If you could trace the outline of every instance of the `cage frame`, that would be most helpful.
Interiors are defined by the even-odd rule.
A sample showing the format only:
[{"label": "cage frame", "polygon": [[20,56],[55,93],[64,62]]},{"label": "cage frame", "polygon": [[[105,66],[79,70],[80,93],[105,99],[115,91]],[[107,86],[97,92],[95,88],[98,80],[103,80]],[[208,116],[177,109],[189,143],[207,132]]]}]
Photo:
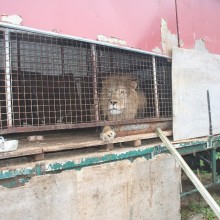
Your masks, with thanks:
[{"label": "cage frame", "polygon": [[[85,128],[102,126],[111,125],[118,125],[119,122],[107,121],[99,121],[98,102],[97,77],[96,56],[96,46],[106,46],[111,48],[120,49],[124,51],[134,52],[139,54],[148,55],[152,56],[153,69],[154,89],[154,94],[156,114],[156,118],[149,118],[137,119],[126,121],[120,121],[120,126],[121,125],[133,124],[154,123],[164,123],[168,122],[170,124],[172,117],[159,117],[159,104],[157,78],[156,62],[155,59],[157,57],[166,58],[167,60],[171,60],[171,58],[165,55],[158,54],[151,52],[144,51],[139,49],[131,48],[104,42],[92,40],[87,39],[63,34],[40,30],[28,27],[9,24],[4,23],[0,22],[0,30],[4,32],[5,46],[5,62],[6,86],[7,90],[6,95],[7,121],[7,129],[1,129],[1,134],[9,133],[30,132],[37,131],[56,130],[78,128]],[[29,32],[33,34],[40,34],[45,35],[49,37],[54,37],[63,38],[68,40],[72,40],[91,44],[91,55],[93,78],[93,88],[94,102],[95,120],[88,123],[59,124],[38,126],[24,127],[13,127],[12,122],[12,108],[11,104],[12,100],[11,93],[12,95],[11,81],[10,74],[11,70],[10,59],[11,61],[10,54],[9,39],[10,29],[14,30],[19,31]]]}]

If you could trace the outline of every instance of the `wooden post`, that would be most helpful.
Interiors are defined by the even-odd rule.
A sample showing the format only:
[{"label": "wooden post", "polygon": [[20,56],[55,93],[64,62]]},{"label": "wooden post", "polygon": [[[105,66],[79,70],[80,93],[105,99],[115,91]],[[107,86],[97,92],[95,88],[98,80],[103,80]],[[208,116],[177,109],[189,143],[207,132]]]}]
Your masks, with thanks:
[{"label": "wooden post", "polygon": [[219,220],[220,218],[220,208],[218,205],[206,189],[200,181],[187,164],[182,157],[174,147],[172,144],[164,134],[160,128],[156,128],[156,132],[157,134],[169,150],[181,167],[185,172],[197,189],[214,212],[218,218]]}]

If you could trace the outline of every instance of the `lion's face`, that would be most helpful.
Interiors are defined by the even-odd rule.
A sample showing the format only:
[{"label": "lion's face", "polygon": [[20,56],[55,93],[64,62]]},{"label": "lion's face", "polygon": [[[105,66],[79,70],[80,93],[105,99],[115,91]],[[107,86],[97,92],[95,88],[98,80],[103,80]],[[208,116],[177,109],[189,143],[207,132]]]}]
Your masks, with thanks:
[{"label": "lion's face", "polygon": [[108,89],[107,94],[108,92],[108,110],[110,115],[119,115],[123,113],[126,108],[128,103],[127,94],[128,93],[127,88],[123,85],[119,85],[119,84],[117,85],[109,85],[107,89]]},{"label": "lion's face", "polygon": [[137,113],[138,107],[138,92],[136,91],[137,83],[130,78],[126,76],[112,76],[114,77],[109,77],[105,80],[103,81],[102,85],[102,89],[100,97],[100,103],[101,109],[104,114],[105,117],[108,117],[109,120],[125,120],[134,119]]}]

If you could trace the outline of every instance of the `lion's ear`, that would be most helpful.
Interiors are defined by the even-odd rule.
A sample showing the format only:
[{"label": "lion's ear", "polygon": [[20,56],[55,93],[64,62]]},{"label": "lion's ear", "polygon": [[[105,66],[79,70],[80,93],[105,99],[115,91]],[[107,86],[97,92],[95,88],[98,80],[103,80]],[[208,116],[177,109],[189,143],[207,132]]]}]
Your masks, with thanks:
[{"label": "lion's ear", "polygon": [[136,89],[137,87],[137,82],[133,80],[129,80],[128,82],[128,86],[132,89]]}]

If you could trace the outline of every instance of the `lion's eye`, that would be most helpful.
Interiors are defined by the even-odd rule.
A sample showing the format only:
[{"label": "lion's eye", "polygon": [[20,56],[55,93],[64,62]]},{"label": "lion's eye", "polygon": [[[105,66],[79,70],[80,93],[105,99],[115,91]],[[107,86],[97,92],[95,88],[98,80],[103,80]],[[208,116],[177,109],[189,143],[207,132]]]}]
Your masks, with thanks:
[{"label": "lion's eye", "polygon": [[120,94],[124,94],[125,92],[126,91],[122,90],[121,89]]},{"label": "lion's eye", "polygon": [[112,92],[109,88],[108,92],[110,96],[112,93]]}]

